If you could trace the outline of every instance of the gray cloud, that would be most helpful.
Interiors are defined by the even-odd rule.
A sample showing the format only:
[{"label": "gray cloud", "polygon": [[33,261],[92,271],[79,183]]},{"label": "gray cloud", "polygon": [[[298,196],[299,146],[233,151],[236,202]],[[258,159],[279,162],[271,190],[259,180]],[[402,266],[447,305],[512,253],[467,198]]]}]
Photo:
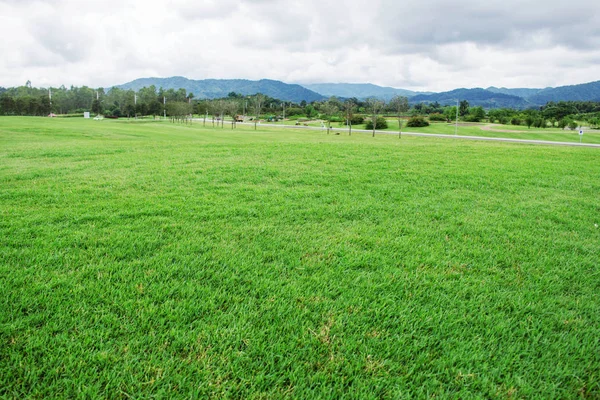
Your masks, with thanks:
[{"label": "gray cloud", "polygon": [[21,84],[28,79],[55,85],[84,84],[95,86],[107,86],[148,75],[161,76],[183,75],[192,78],[270,78],[293,82],[366,82],[423,90],[442,90],[462,86],[552,86],[600,79],[595,71],[600,55],[600,6],[590,1],[576,0],[569,2],[531,0],[526,2],[510,0],[463,4],[442,0],[428,0],[401,2],[394,0],[350,0],[342,3],[332,0],[207,0],[203,1],[175,0],[148,1],[138,0],[89,0],[83,3],[76,0],[1,0],[0,35],[11,40],[0,41],[0,87]]}]

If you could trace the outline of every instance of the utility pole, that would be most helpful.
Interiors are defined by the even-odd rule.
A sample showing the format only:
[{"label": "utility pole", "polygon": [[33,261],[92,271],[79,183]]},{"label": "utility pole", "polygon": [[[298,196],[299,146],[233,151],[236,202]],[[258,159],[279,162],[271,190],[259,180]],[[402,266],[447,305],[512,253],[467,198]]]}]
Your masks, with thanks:
[{"label": "utility pole", "polygon": [[163,96],[163,105],[164,111],[163,109],[164,113],[164,119],[166,119],[166,96]]},{"label": "utility pole", "polygon": [[285,101],[283,104],[283,120],[285,120]]}]

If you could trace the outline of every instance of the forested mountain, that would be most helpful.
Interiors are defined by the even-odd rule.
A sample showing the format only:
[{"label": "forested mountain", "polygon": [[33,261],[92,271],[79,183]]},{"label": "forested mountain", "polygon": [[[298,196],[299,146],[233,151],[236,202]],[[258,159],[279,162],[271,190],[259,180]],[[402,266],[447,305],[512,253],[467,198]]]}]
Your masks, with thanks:
[{"label": "forested mountain", "polygon": [[326,97],[335,96],[345,98],[353,98],[364,99],[372,96],[382,99],[389,100],[395,95],[407,96],[412,103],[430,103],[437,102],[443,104],[449,104],[458,100],[467,100],[473,105],[480,105],[487,108],[505,107],[518,108],[525,108],[542,106],[550,101],[592,101],[600,99],[600,81],[554,88],[500,88],[492,86],[485,89],[480,88],[470,89],[456,89],[451,91],[438,93],[420,92],[368,84],[335,84],[331,83],[317,84],[304,84],[303,86]]},{"label": "forested mountain", "polygon": [[600,99],[600,81],[593,82],[582,84],[543,89],[534,95],[527,98],[528,101],[537,105],[542,105],[554,100],[554,102],[561,101],[591,101]]},{"label": "forested mountain", "polygon": [[600,81],[577,85],[543,89],[533,88],[500,88],[492,86],[486,89],[479,88],[471,89],[456,89],[451,91],[438,93],[421,92],[369,84],[329,83],[297,85],[284,83],[279,81],[265,79],[257,81],[239,79],[221,80],[216,79],[198,80],[191,80],[184,77],[172,77],[170,78],[142,78],[116,87],[137,90],[153,85],[158,88],[171,89],[183,89],[194,94],[197,99],[226,97],[231,92],[247,95],[262,93],[270,97],[298,103],[303,100],[307,102],[318,101],[331,97],[364,99],[370,97],[376,97],[387,101],[396,95],[408,97],[412,103],[433,103],[448,104],[455,103],[457,99],[469,101],[471,105],[489,108],[506,107],[522,109],[541,106],[550,101],[587,101],[600,99]]},{"label": "forested mountain", "polygon": [[232,79],[228,80],[222,79],[191,80],[184,77],[172,77],[168,78],[145,78],[137,79],[131,82],[116,87],[127,90],[138,90],[144,87],[149,87],[153,85],[158,88],[169,89],[178,89],[182,88],[194,94],[194,98],[199,99],[210,99],[226,97],[229,93],[233,92],[244,95],[252,95],[257,93],[261,93],[273,98],[299,103],[303,100],[307,102],[318,101],[324,99],[323,96],[299,85],[291,84],[287,84],[280,81],[266,79],[255,81],[240,79]]},{"label": "forested mountain", "polygon": [[516,96],[521,97],[525,99],[538,93],[544,89],[534,88],[507,88],[503,87],[499,88],[492,86],[485,89],[495,93],[499,93]]},{"label": "forested mountain", "polygon": [[472,89],[466,89],[462,88],[446,92],[437,93],[426,95],[417,95],[409,98],[409,102],[413,104],[418,103],[432,103],[436,102],[442,105],[453,105],[458,101],[467,100],[471,106],[481,106],[485,108],[510,108],[523,109],[532,105],[520,97],[501,93],[497,93],[480,88]]},{"label": "forested mountain", "polygon": [[370,97],[375,97],[388,100],[397,95],[408,97],[411,97],[420,93],[404,89],[400,89],[389,87],[378,86],[373,84],[347,83],[322,83],[318,84],[303,84],[304,87],[327,97],[336,96],[336,97],[364,99]]}]

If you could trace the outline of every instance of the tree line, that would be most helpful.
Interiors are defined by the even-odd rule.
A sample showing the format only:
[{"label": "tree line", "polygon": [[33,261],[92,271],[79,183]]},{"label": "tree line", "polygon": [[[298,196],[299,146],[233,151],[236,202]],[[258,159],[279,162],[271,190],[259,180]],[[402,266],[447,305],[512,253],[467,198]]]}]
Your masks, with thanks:
[{"label": "tree line", "polygon": [[466,99],[455,105],[442,105],[437,102],[410,104],[406,97],[398,96],[387,102],[373,98],[362,100],[355,98],[343,99],[332,97],[323,101],[293,103],[258,94],[248,96],[232,92],[220,99],[195,99],[193,93],[189,93],[184,89],[166,89],[150,86],[134,91],[114,87],[107,90],[103,88],[78,87],[36,88],[28,82],[23,86],[8,88],[0,88],[0,115],[18,115],[45,116],[51,114],[80,114],[86,111],[111,117],[169,116],[173,122],[189,122],[191,115],[196,114],[206,123],[223,127],[226,119],[230,119],[231,127],[235,127],[241,116],[256,125],[260,119],[277,120],[282,118],[295,120],[320,118],[325,121],[328,133],[335,122],[348,125],[351,134],[351,125],[366,124],[366,129],[382,129],[387,127],[387,121],[383,116],[398,118],[400,136],[404,120],[408,126],[422,126],[432,122],[452,122],[458,117],[461,121],[478,122],[486,120],[490,122],[543,128],[554,127],[575,129],[577,123],[583,121],[595,128],[600,128],[600,102],[577,101],[550,102],[538,109],[516,110],[508,108],[486,110],[482,107],[471,107]]}]

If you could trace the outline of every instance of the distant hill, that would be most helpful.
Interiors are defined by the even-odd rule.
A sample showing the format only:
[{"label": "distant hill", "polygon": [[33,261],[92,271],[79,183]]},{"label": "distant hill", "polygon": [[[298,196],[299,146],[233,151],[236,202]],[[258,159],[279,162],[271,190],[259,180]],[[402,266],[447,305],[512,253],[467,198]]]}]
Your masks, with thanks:
[{"label": "distant hill", "polygon": [[418,95],[414,96],[409,99],[409,103],[432,103],[437,102],[442,105],[455,105],[457,100],[467,100],[471,106],[482,106],[486,108],[496,108],[507,107],[521,109],[531,106],[531,104],[521,97],[512,95],[494,92],[480,88],[470,89],[461,88],[446,92],[437,93],[426,95]]},{"label": "distant hill", "polygon": [[244,95],[252,95],[257,93],[261,93],[274,98],[298,103],[303,101],[309,102],[323,100],[323,96],[299,85],[293,84],[288,84],[278,81],[265,79],[257,81],[238,79],[225,80],[217,79],[195,80],[188,79],[184,77],[172,77],[168,78],[142,78],[117,86],[119,88],[127,90],[131,89],[136,90],[153,85],[158,88],[169,89],[178,89],[182,88],[194,94],[195,98],[200,99],[209,98],[209,99],[225,97],[231,92],[235,92]]},{"label": "distant hill", "polygon": [[543,105],[550,101],[593,101],[600,98],[600,81],[596,81],[593,82],[581,84],[544,89],[526,99],[530,102],[539,105]]},{"label": "distant hill", "polygon": [[217,79],[193,80],[178,76],[167,78],[143,78],[118,86],[119,88],[138,90],[152,85],[166,89],[183,89],[194,94],[196,99],[226,97],[231,91],[244,95],[252,95],[260,92],[274,98],[299,103],[303,100],[307,102],[326,100],[330,96],[364,99],[372,96],[388,101],[395,95],[407,96],[411,103],[432,103],[437,102],[443,105],[454,105],[457,99],[469,101],[470,105],[491,108],[509,107],[519,109],[542,106],[551,101],[598,101],[600,97],[600,81],[568,86],[541,89],[533,88],[500,88],[492,86],[485,89],[480,88],[468,89],[463,88],[441,93],[419,92],[389,87],[384,87],[366,83],[328,83],[300,85],[265,79],[256,81],[240,79]]},{"label": "distant hill", "polygon": [[404,89],[400,89],[389,87],[384,87],[368,83],[364,84],[360,83],[321,83],[319,84],[301,84],[306,88],[327,97],[336,96],[336,97],[364,99],[370,97],[375,97],[387,100],[389,100],[396,95],[411,97],[420,93]]},{"label": "distant hill", "polygon": [[500,93],[510,95],[521,97],[525,99],[538,93],[544,89],[534,88],[504,88],[506,87],[499,88],[492,86],[485,89],[495,93]]},{"label": "distant hill", "polygon": [[1,94],[7,91],[7,89],[3,87],[0,87],[0,94]]}]

